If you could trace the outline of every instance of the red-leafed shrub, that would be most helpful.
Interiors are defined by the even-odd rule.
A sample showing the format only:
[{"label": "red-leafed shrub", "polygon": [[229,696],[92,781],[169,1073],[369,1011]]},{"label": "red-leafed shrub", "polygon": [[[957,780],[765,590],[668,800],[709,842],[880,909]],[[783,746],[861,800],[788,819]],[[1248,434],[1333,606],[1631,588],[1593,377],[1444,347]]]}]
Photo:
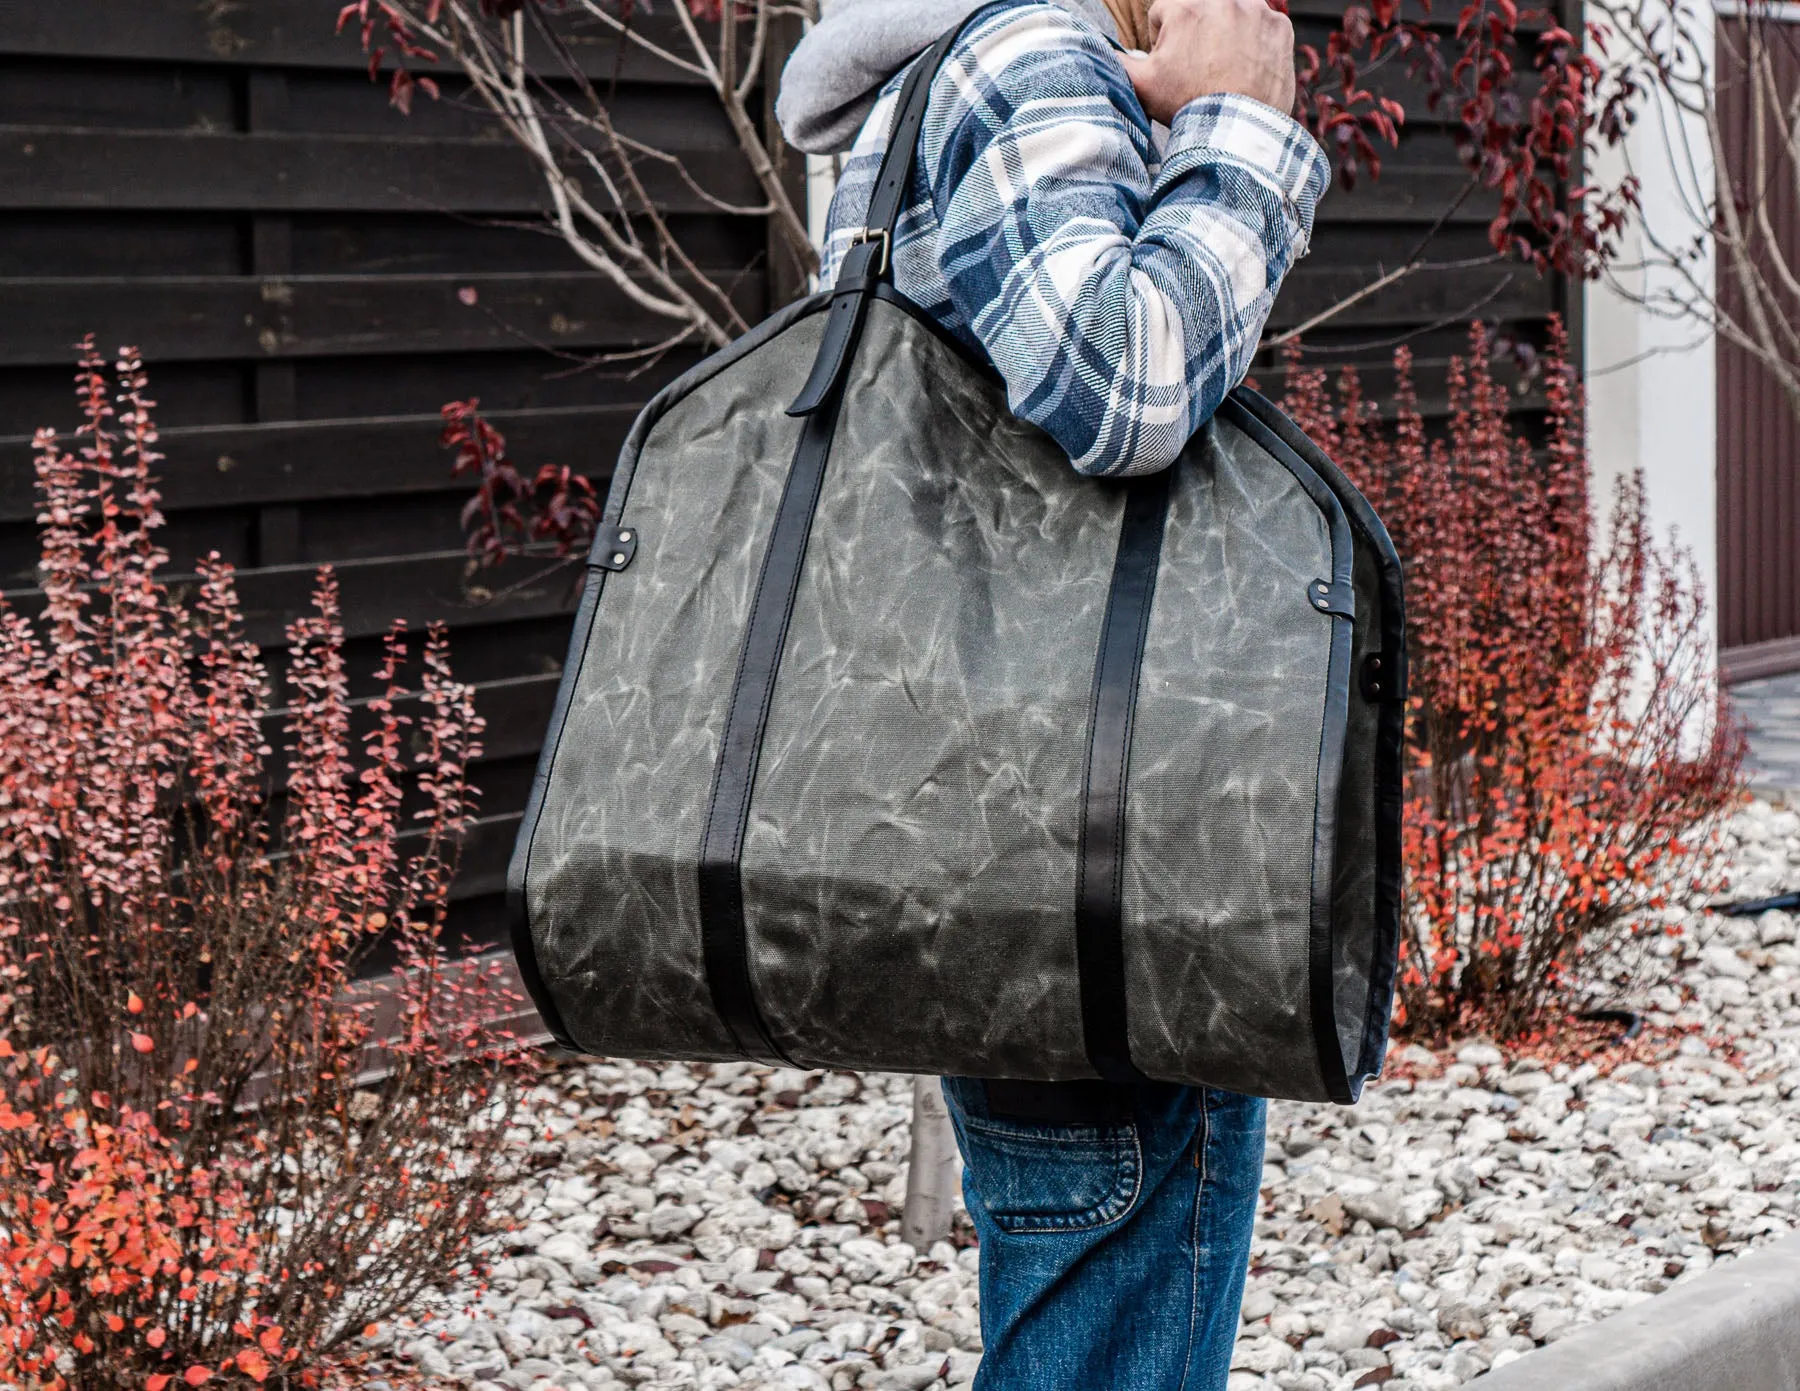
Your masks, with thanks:
[{"label": "red-leafed shrub", "polygon": [[464,506],[461,519],[473,567],[498,565],[521,546],[537,543],[561,559],[582,553],[591,540],[602,508],[591,482],[565,465],[543,464],[528,484],[507,452],[505,436],[479,412],[479,398],[449,402],[440,409],[444,424],[439,445],[455,451],[451,476],[471,476],[477,480],[477,491]]},{"label": "red-leafed shrub", "polygon": [[[154,430],[142,367],[128,349],[112,382],[90,344],[76,380],[84,421],[70,447],[46,429],[36,439],[42,534],[42,613],[0,607],[0,1385],[85,1391],[263,1383],[331,1385],[348,1341],[468,1264],[498,1171],[513,1092],[504,1041],[483,1029],[511,1001],[491,973],[448,959],[441,938],[459,842],[475,803],[464,773],[480,729],[468,688],[451,679],[442,633],[427,637],[418,681],[408,685],[406,635],[390,632],[374,698],[359,712],[349,698],[334,581],[321,573],[313,613],[292,623],[286,711],[277,711],[256,648],[245,641],[231,568],[213,557],[184,595],[162,579]],[[352,988],[357,966],[380,938],[399,965]],[[284,723],[281,760],[267,746]]]},{"label": "red-leafed shrub", "polygon": [[1478,1023],[1510,1037],[1547,1023],[1582,993],[1614,985],[1634,939],[1665,930],[1664,906],[1706,883],[1713,871],[1719,817],[1737,798],[1744,741],[1718,705],[1700,586],[1689,559],[1650,538],[1641,478],[1620,484],[1604,537],[1592,525],[1579,391],[1559,324],[1543,363],[1548,409],[1546,444],[1536,451],[1509,423],[1507,391],[1491,376],[1485,332],[1474,330],[1469,358],[1452,360],[1447,430],[1429,433],[1420,415],[1405,349],[1395,354],[1399,380],[1391,424],[1382,422],[1347,372],[1333,403],[1322,371],[1292,365],[1285,406],[1351,472],[1393,532],[1407,575],[1410,775],[1404,840],[1406,880],[1401,996],[1406,1030],[1427,1038]]}]

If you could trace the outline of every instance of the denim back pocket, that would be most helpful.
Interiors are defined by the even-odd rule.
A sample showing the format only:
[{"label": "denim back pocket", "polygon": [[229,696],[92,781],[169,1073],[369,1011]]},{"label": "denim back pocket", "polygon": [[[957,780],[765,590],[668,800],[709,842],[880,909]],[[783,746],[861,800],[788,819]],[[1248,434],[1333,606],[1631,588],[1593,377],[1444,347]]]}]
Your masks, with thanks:
[{"label": "denim back pocket", "polygon": [[[1100,1227],[1118,1220],[1129,1212],[1141,1191],[1143,1164],[1138,1128],[1131,1121],[1101,1125],[1038,1124],[972,1113],[973,1108],[953,1104],[952,1113],[963,1142],[967,1184],[998,1228],[1012,1234],[1069,1232]],[[982,1085],[952,1078],[947,1087],[956,1102],[958,1087]]]}]

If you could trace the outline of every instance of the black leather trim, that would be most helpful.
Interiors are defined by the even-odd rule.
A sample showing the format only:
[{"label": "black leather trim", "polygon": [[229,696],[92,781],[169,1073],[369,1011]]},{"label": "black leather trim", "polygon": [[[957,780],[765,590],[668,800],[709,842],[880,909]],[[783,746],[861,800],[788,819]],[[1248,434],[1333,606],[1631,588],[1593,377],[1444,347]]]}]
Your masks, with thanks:
[{"label": "black leather trim", "polygon": [[1316,580],[1309,587],[1309,602],[1320,612],[1351,619],[1356,618],[1354,585],[1334,584],[1321,580]]},{"label": "black leather trim", "polygon": [[904,198],[916,159],[917,144],[928,107],[931,83],[957,38],[980,11],[976,11],[942,35],[914,64],[899,93],[894,124],[876,178],[864,224],[866,239],[855,244],[844,258],[832,294],[830,317],[809,377],[787,413],[802,417],[818,410],[842,384],[854,354],[870,300],[878,285],[892,280],[892,246]]},{"label": "black leather trim", "polygon": [[1118,1085],[1148,1081],[1130,1059],[1123,924],[1123,870],[1127,824],[1126,783],[1137,692],[1172,488],[1172,468],[1127,482],[1124,509],[1096,661],[1084,771],[1077,871],[1075,929],[1085,1047],[1090,1064],[1102,1079]]},{"label": "black leather trim", "polygon": [[1386,702],[1403,704],[1406,698],[1405,677],[1401,655],[1385,651],[1377,651],[1366,654],[1359,673],[1359,689],[1364,699],[1372,704]]},{"label": "black leather trim", "polygon": [[550,721],[550,735],[539,758],[522,823],[508,867],[505,900],[509,934],[521,980],[542,1021],[556,1043],[572,1051],[581,1051],[568,1031],[541,972],[533,940],[526,896],[532,847],[556,753],[567,723],[568,708],[581,666],[585,659],[607,570],[589,566],[573,627],[569,648]]},{"label": "black leather trim", "polygon": [[610,571],[623,571],[635,556],[638,545],[638,534],[635,528],[604,524],[598,527],[592,544],[588,563],[590,567]]},{"label": "black leather trim", "polygon": [[853,247],[842,263],[837,284],[831,293],[830,306],[823,336],[807,381],[787,411],[790,416],[804,416],[816,411],[841,383],[862,329],[872,291],[879,279],[878,267],[883,248],[881,244],[866,242]]},{"label": "black leather trim", "polygon": [[700,913],[705,971],[714,1006],[744,1056],[767,1062],[792,1063],[777,1045],[756,1004],[741,883],[741,858],[755,776],[809,537],[842,402],[842,393],[835,393],[806,418],[772,526],[748,617],[713,780],[699,858]]},{"label": "black leather trim", "polygon": [[[1332,886],[1337,834],[1337,819],[1352,682],[1351,664],[1355,620],[1341,612],[1322,611],[1332,626],[1325,685],[1312,854],[1312,875],[1308,949],[1310,1010],[1313,1036],[1322,1081],[1331,1100],[1348,1105],[1354,1098],[1351,1077],[1359,1061],[1345,1058],[1337,1030],[1333,972]],[[1221,406],[1218,415],[1240,429],[1294,476],[1327,517],[1333,561],[1330,585],[1335,592],[1353,594],[1354,538],[1342,503],[1317,470],[1268,425],[1234,392]]]},{"label": "black leather trim", "polygon": [[[898,97],[895,121],[877,176],[865,219],[865,228],[893,237],[916,158],[916,149],[929,103],[929,89],[943,61],[963,31],[983,12],[979,9],[943,33],[914,63]],[[884,271],[891,272],[891,258]]]},{"label": "black leather trim", "polygon": [[988,1117],[1033,1125],[1065,1127],[1117,1126],[1131,1122],[1134,1109],[1134,1092],[1100,1079],[1051,1082],[991,1079],[983,1083]]},{"label": "black leather trim", "polygon": [[1403,565],[1387,529],[1362,494],[1314,442],[1277,407],[1256,393],[1242,388],[1235,395],[1316,470],[1341,500],[1354,528],[1375,555],[1380,582],[1379,633],[1388,686],[1378,712],[1375,763],[1376,856],[1376,940],[1362,1052],[1355,1069],[1362,1078],[1377,1075],[1382,1068],[1398,955],[1403,885],[1403,832],[1407,661]]},{"label": "black leather trim", "polygon": [[1333,614],[1321,735],[1313,847],[1313,873],[1309,951],[1309,985],[1315,1040],[1329,1097],[1342,1105],[1356,1100],[1353,1081],[1363,1040],[1358,1036],[1358,1057],[1346,1057],[1338,1031],[1334,971],[1333,889],[1336,863],[1337,827],[1349,717],[1354,622],[1340,614]]},{"label": "black leather trim", "polygon": [[[535,948],[527,897],[532,849],[556,759],[567,724],[570,704],[592,635],[606,581],[606,569],[591,567],[573,624],[567,658],[508,869],[505,900],[509,934],[523,985],[556,1043],[573,1051],[585,1051],[569,1032],[543,976]],[[658,392],[641,412],[620,452],[620,467],[615,470],[588,563],[593,567],[610,530],[620,523],[635,473],[635,460],[647,436],[669,408],[724,369],[811,314],[824,311],[828,297],[818,295],[786,307]]]}]

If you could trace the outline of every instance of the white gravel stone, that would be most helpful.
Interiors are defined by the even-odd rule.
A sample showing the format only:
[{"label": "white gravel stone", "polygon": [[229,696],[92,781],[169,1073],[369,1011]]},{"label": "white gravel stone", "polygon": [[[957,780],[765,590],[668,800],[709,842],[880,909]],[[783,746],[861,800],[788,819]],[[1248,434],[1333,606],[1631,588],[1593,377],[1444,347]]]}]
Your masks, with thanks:
[{"label": "white gravel stone", "polygon": [[[1612,1068],[1509,1058],[1488,1040],[1467,1041],[1447,1057],[1407,1044],[1354,1109],[1275,1103],[1231,1391],[1343,1391],[1386,1368],[1388,1391],[1445,1391],[1791,1229],[1800,1213],[1800,946],[1793,914],[1731,920],[1694,912],[1651,947],[1675,972],[1630,1002],[1679,1045]],[[620,1391],[629,1386],[730,1391],[935,1391],[972,1382],[981,1351],[974,1257],[962,1216],[958,1240],[919,1254],[899,1241],[911,1079],[690,1064],[662,1068],[580,1059],[551,1068],[532,1093],[520,1148],[533,1159],[486,1290],[447,1291],[413,1328],[381,1329],[364,1347],[470,1391]],[[1754,801],[1730,825],[1735,897],[1800,886],[1800,816]]]}]

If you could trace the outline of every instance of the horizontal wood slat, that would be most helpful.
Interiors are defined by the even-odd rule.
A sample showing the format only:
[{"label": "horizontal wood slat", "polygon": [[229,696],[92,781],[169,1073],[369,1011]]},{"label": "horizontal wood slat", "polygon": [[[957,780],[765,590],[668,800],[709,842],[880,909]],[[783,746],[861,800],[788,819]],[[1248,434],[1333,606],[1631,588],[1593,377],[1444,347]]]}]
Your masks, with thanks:
[{"label": "horizontal wood slat", "polygon": [[[508,810],[478,817],[470,827],[463,840],[458,873],[450,893],[451,902],[464,903],[481,898],[496,898],[504,893],[507,868],[523,817],[521,811]],[[402,860],[417,853],[427,836],[424,831],[415,830],[402,833],[396,840]],[[493,927],[500,923],[500,913],[483,914]]]},{"label": "horizontal wood slat", "polygon": [[[67,363],[71,344],[91,330],[102,343],[134,342],[152,363],[241,357],[268,359],[510,349],[525,345],[572,350],[647,346],[670,336],[673,320],[635,301],[606,277],[595,273],[507,273],[464,275],[0,279],[0,319],[11,326],[0,337],[0,367]],[[717,273],[731,285],[738,312],[753,321],[762,311],[767,292],[761,275]],[[461,292],[476,292],[476,304],[463,303]]]},{"label": "horizontal wood slat", "polygon": [[1773,639],[1762,642],[1722,648],[1719,654],[1720,680],[1728,685],[1800,671],[1800,636]]},{"label": "horizontal wood slat", "polygon": [[[535,755],[550,717],[560,677],[554,675],[520,677],[477,685],[474,689],[476,711],[487,724],[480,737],[482,753],[472,766]],[[274,711],[261,722],[264,738],[271,750],[266,765],[271,787],[279,792],[287,787],[288,758],[284,746],[287,717],[285,711]],[[354,703],[350,732],[354,747],[360,747],[363,736],[377,726],[366,699]],[[395,703],[395,713],[409,719],[415,719],[422,705],[416,696]]]},{"label": "horizontal wood slat", "polygon": [[[334,0],[131,0],[9,0],[0,6],[0,52],[52,57],[102,58],[138,62],[222,63],[307,68],[363,69],[368,64],[354,32],[334,33],[341,5]],[[621,47],[596,29],[571,32],[567,39],[588,75],[631,82],[697,83],[700,79],[652,55],[635,43]],[[685,48],[674,19],[640,10],[632,22],[642,32],[678,54]],[[408,64],[419,71],[435,71],[444,67],[420,60]]]},{"label": "horizontal wood slat", "polygon": [[1413,167],[1386,170],[1380,179],[1359,181],[1353,190],[1335,184],[1320,202],[1315,224],[1314,245],[1318,247],[1332,225],[1374,222],[1406,222],[1414,225],[1395,249],[1401,255],[1441,216],[1447,226],[1488,224],[1497,209],[1497,195],[1485,190],[1475,191],[1456,204],[1469,182],[1468,172],[1459,166],[1444,164],[1421,164]]},{"label": "horizontal wood slat", "polygon": [[[182,428],[161,431],[160,447],[167,457],[156,467],[166,511],[353,498],[380,495],[470,491],[467,477],[451,477],[451,458],[437,443],[441,422],[434,414]],[[607,477],[639,407],[625,405],[552,408],[521,412],[490,412],[486,416],[506,437],[509,451],[522,468],[548,462],[565,463],[599,483]],[[29,522],[37,513],[34,472],[26,465],[31,436],[0,437],[0,522]]]},{"label": "horizontal wood slat", "polygon": [[454,902],[505,893],[506,872],[523,817],[522,812],[511,812],[484,817],[477,821],[464,839],[460,869],[450,896]]},{"label": "horizontal wood slat", "polygon": [[[1399,327],[1451,319],[1511,320],[1546,316],[1557,306],[1552,285],[1526,267],[1513,264],[1473,270],[1468,268],[1422,269],[1405,276],[1334,316],[1330,321],[1335,328]],[[1333,306],[1358,289],[1379,280],[1379,269],[1353,265],[1316,264],[1310,256],[1291,272],[1278,297],[1269,323],[1273,332],[1289,328]]]},{"label": "horizontal wood slat", "polygon": [[[471,580],[466,577],[467,553],[460,550],[340,563],[334,568],[340,585],[344,629],[350,638],[379,634],[398,618],[416,630],[438,622],[452,628],[572,613],[578,600],[579,566],[542,560],[534,571],[527,557],[518,562],[520,578]],[[286,623],[309,606],[318,568],[310,564],[245,571],[238,578],[248,637],[261,647],[284,643]]]},{"label": "horizontal wood slat", "polygon": [[[579,596],[580,566],[542,558],[520,557],[504,580],[466,576],[467,554],[461,550],[342,562],[333,566],[340,588],[343,628],[350,639],[383,634],[393,621],[402,619],[415,631],[437,622],[453,628],[572,613]],[[316,565],[302,564],[241,571],[236,578],[248,639],[263,649],[285,644],[285,627],[296,616],[310,610],[318,573]],[[21,613],[34,614],[42,609],[42,591],[16,588],[0,596]],[[191,580],[177,575],[167,581],[178,589]]]},{"label": "horizontal wood slat", "polygon": [[[0,126],[0,211],[34,209],[453,212],[479,214],[541,212],[549,203],[535,168],[512,142],[502,139],[435,139],[410,136],[145,131],[70,127]],[[747,207],[761,205],[760,189],[738,150],[682,148],[679,131],[670,131],[667,150],[681,157],[690,177],[714,199]],[[636,165],[647,196],[667,213],[714,213],[719,205],[702,197],[663,161],[644,159]]]}]

